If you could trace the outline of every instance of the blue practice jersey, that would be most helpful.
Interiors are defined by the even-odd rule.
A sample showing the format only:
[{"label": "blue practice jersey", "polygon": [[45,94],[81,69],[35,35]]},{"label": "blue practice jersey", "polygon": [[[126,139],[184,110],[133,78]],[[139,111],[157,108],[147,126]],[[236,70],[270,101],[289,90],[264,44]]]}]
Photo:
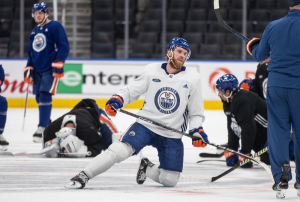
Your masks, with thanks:
[{"label": "blue practice jersey", "polygon": [[48,71],[52,69],[52,62],[62,62],[64,63],[69,54],[70,49],[68,40],[65,31],[63,27],[59,22],[55,21],[51,21],[42,27],[37,26],[33,30],[30,36],[30,40],[28,50],[28,59],[27,66],[33,66],[36,72],[43,72]]},{"label": "blue practice jersey", "polygon": [[0,93],[1,91],[1,87],[5,79],[5,75],[4,70],[1,64],[0,65]]},{"label": "blue practice jersey", "polygon": [[257,61],[262,61],[271,56],[271,60],[268,67],[269,74],[268,83],[268,87],[274,87],[272,86],[288,88],[300,89],[299,81],[300,77],[300,42],[299,38],[300,34],[300,10],[290,10],[288,14],[284,17],[278,20],[272,22],[268,24],[264,32],[261,40],[259,44],[254,46],[252,50],[252,58]]}]

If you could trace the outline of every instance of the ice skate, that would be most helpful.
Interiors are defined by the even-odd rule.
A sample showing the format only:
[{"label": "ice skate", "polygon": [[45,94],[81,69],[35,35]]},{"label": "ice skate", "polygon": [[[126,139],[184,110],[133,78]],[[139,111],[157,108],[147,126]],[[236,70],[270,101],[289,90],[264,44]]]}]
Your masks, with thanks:
[{"label": "ice skate", "polygon": [[272,188],[273,188],[273,189],[276,193],[276,197],[279,199],[284,199],[285,197],[286,191],[288,188],[288,182],[289,178],[288,176],[288,172],[290,168],[290,165],[288,164],[284,164],[282,168],[283,172],[281,177],[278,182],[279,183],[275,183]]},{"label": "ice skate", "polygon": [[43,141],[43,133],[45,129],[45,127],[43,127],[39,126],[36,132],[34,133],[33,138],[33,142],[38,143],[42,143]]},{"label": "ice skate", "polygon": [[84,171],[80,172],[79,174],[72,178],[68,185],[65,186],[65,188],[72,189],[80,189],[84,188],[87,183],[89,179],[87,175],[86,175]]},{"label": "ice skate", "polygon": [[0,151],[6,151],[9,144],[6,140],[2,134],[0,134]]},{"label": "ice skate", "polygon": [[154,164],[151,162],[150,162],[148,158],[142,158],[141,161],[137,174],[136,180],[138,184],[143,184],[145,182],[146,178],[146,170],[148,166],[152,167]]},{"label": "ice skate", "polygon": [[296,182],[295,181],[294,187],[297,191],[297,194],[300,198],[300,185]]}]

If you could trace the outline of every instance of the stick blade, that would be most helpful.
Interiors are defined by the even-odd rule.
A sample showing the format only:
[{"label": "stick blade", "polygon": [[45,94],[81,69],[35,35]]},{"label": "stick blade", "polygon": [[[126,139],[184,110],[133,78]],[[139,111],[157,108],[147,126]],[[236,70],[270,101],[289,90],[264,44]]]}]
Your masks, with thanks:
[{"label": "stick blade", "polygon": [[212,182],[212,177],[204,176],[194,176],[190,178],[191,181],[196,182]]},{"label": "stick blade", "polygon": [[10,152],[6,151],[0,151],[0,156],[7,157],[14,156],[14,154]]}]

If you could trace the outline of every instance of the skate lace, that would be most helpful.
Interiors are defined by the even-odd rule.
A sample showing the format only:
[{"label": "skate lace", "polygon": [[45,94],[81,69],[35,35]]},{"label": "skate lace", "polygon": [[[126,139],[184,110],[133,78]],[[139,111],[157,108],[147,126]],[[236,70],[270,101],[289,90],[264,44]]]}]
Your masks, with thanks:
[{"label": "skate lace", "polygon": [[37,131],[35,132],[38,134],[42,134],[44,132],[45,128],[43,127],[38,127]]}]

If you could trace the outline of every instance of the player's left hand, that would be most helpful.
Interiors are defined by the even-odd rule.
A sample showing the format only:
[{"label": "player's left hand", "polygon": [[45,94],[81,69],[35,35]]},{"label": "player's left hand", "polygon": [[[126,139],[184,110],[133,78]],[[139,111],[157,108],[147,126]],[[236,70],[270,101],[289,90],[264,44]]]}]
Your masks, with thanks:
[{"label": "player's left hand", "polygon": [[52,70],[55,78],[58,79],[63,77],[64,75],[64,68],[63,70],[64,63],[59,61],[55,62],[52,62]]},{"label": "player's left hand", "polygon": [[122,97],[118,95],[114,95],[107,101],[105,109],[106,113],[110,116],[116,116],[116,112],[115,109],[119,109],[123,107],[123,105],[124,101]]},{"label": "player's left hand", "polygon": [[[249,162],[245,164],[242,166],[240,167],[243,168],[253,168],[253,164],[252,161],[249,161]],[[239,156],[239,160],[240,164],[246,160],[248,159],[242,156]],[[239,152],[243,154],[243,152],[239,151]]]},{"label": "player's left hand", "polygon": [[207,146],[207,143],[209,143],[208,138],[206,134],[203,129],[203,127],[199,127],[198,129],[194,129],[190,131],[190,135],[192,135],[192,142],[194,147],[203,147],[203,148]]},{"label": "player's left hand", "polygon": [[248,79],[244,79],[240,84],[240,88],[241,88],[248,91],[252,89],[253,87],[253,82],[251,78],[246,78]]},{"label": "player's left hand", "polygon": [[260,38],[253,38],[248,42],[247,47],[248,54],[249,53],[252,57],[252,51],[254,46],[259,44],[260,42]]}]

